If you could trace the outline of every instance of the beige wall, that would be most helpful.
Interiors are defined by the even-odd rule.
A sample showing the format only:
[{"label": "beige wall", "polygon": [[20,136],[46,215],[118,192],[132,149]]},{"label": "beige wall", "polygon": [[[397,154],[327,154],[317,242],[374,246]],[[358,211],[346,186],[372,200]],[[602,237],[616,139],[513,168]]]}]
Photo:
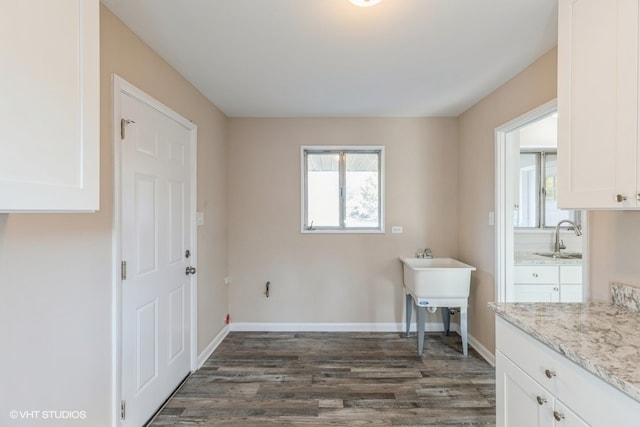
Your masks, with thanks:
[{"label": "beige wall", "polygon": [[[401,289],[402,282],[400,256],[413,256],[417,249],[429,246],[437,256],[457,256],[457,141],[456,120],[451,118],[413,119],[390,119],[231,119],[229,126],[229,266],[232,282],[230,289],[231,313],[233,322],[304,323],[394,323],[403,321],[404,299]],[[384,145],[386,152],[386,234],[301,234],[300,229],[300,149],[301,145]],[[390,234],[392,224],[404,226],[404,234]],[[267,299],[263,294],[266,281],[271,281],[271,296]]]},{"label": "beige wall", "polygon": [[611,299],[610,292],[610,282],[618,282],[640,287],[640,264],[638,260],[638,238],[640,234],[640,212],[634,211],[609,212],[605,211],[590,211],[589,216],[589,245],[590,267],[590,299],[607,302]]},{"label": "beige wall", "polygon": [[111,312],[112,308],[111,249],[113,174],[111,122],[111,73],[116,73],[191,120],[198,124],[198,210],[205,212],[206,222],[198,231],[199,283],[198,346],[201,351],[223,327],[228,297],[222,278],[227,274],[226,199],[226,117],[126,28],[103,6],[101,12],[101,210],[94,214],[0,214],[0,334],[3,350],[0,354],[0,425],[8,425],[8,410],[85,410],[88,416],[82,425],[109,426],[112,414],[111,389]]},{"label": "beige wall", "polygon": [[557,56],[555,48],[544,55],[526,69],[461,115],[459,119],[458,193],[459,257],[478,268],[472,276],[473,280],[469,311],[469,333],[491,352],[495,349],[494,322],[493,314],[487,309],[487,302],[495,301],[495,228],[488,224],[488,213],[495,210],[495,185],[494,174],[495,138],[494,134],[495,128],[555,98],[556,94]]}]

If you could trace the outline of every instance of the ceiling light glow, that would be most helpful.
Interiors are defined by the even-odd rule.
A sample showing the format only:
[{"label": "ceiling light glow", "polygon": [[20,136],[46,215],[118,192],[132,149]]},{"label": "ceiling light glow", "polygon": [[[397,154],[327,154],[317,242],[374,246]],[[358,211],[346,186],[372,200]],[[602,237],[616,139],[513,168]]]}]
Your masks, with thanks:
[{"label": "ceiling light glow", "polygon": [[351,3],[357,6],[363,7],[367,7],[375,5],[381,1],[382,0],[349,0]]}]

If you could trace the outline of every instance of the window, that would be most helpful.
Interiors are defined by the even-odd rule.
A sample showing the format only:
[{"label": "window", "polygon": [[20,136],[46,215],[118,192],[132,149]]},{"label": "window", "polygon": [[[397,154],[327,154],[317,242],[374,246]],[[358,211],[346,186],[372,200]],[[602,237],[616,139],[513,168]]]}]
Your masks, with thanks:
[{"label": "window", "polygon": [[302,204],[302,232],[383,232],[383,179],[384,147],[302,147]]},{"label": "window", "polygon": [[520,228],[553,228],[560,220],[569,219],[579,224],[580,218],[579,211],[571,210],[562,210],[557,207],[556,193],[557,155],[555,151],[532,151],[528,150],[520,152],[519,183],[519,200],[514,213],[514,226]]}]

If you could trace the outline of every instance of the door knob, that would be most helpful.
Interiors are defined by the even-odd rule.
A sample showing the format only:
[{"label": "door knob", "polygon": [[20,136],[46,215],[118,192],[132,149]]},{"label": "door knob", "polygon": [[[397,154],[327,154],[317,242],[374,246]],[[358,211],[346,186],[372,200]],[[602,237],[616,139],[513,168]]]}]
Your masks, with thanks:
[{"label": "door knob", "polygon": [[196,269],[195,267],[187,266],[185,272],[186,275],[194,274],[196,273]]},{"label": "door knob", "polygon": [[623,195],[619,194],[617,194],[616,197],[616,201],[620,203],[627,200],[627,197]]}]

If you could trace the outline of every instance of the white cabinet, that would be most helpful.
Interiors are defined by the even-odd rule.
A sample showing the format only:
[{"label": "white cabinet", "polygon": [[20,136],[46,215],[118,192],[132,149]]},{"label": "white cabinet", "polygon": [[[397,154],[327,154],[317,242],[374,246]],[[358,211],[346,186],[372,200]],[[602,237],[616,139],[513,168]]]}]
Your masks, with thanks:
[{"label": "white cabinet", "polygon": [[639,47],[638,43],[639,13],[638,0],[559,0],[558,80],[558,203],[560,208],[634,209],[640,207],[638,131],[638,69]]},{"label": "white cabinet", "polygon": [[556,426],[588,426],[588,424],[517,366],[500,351],[496,351],[496,378],[500,386],[497,391],[497,401],[504,403],[497,412],[497,426],[537,427],[554,426],[554,420]]},{"label": "white cabinet", "polygon": [[561,355],[503,319],[497,315],[496,320],[496,391],[497,427],[560,426],[626,427],[637,426],[640,413],[640,402],[636,401]]},{"label": "white cabinet", "polygon": [[513,291],[514,301],[523,302],[558,302],[560,297],[558,282],[558,269],[557,265],[548,266],[546,265],[525,265],[514,267],[514,284]]},{"label": "white cabinet", "polygon": [[522,302],[582,302],[582,265],[515,265],[514,272],[513,301]]},{"label": "white cabinet", "polygon": [[3,130],[0,146],[0,211],[96,211],[99,204],[99,0],[45,0],[9,1],[1,0],[0,5],[0,50],[3,64],[0,68],[0,125]]}]

